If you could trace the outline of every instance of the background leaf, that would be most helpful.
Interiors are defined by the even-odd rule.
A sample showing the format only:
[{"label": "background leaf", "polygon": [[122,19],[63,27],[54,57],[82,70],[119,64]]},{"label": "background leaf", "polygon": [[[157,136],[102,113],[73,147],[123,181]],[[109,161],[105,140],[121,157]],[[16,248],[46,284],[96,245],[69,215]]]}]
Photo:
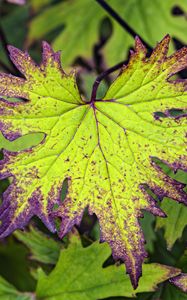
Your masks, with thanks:
[{"label": "background leaf", "polygon": [[[39,298],[45,297],[46,300],[52,298],[55,300],[76,300],[96,300],[99,298],[105,298],[111,296],[122,296],[133,297],[137,293],[145,291],[150,291],[155,289],[157,284],[163,281],[177,273],[177,269],[169,268],[169,267],[156,264],[147,264],[143,266],[143,276],[141,280],[138,289],[134,291],[127,275],[124,275],[124,266],[109,266],[105,268],[101,268],[102,265],[111,253],[109,247],[105,244],[93,243],[90,247],[83,248],[78,240],[76,238],[70,245],[67,250],[62,250],[59,260],[54,270],[47,276],[40,270],[39,275],[39,279],[36,293]],[[85,257],[87,258],[85,263]],[[72,266],[72,261],[74,262]]]},{"label": "background leaf", "polygon": [[11,238],[6,241],[0,243],[0,275],[2,276],[11,283],[16,286],[19,290],[24,291],[31,290],[32,292],[35,288],[35,281],[30,274],[29,269],[32,266],[28,264],[28,259],[29,253],[27,249],[22,245],[16,242],[15,239]]},{"label": "background leaf", "polygon": [[[62,1],[58,4],[48,8],[42,12],[31,21],[28,40],[29,44],[33,41],[44,36],[51,31],[58,28],[60,32],[54,40],[53,45],[56,50],[62,50],[63,64],[68,65],[72,63],[79,56],[89,59],[92,55],[92,49],[95,43],[99,42],[99,31],[102,19],[108,17],[112,25],[112,32],[110,37],[104,48],[104,59],[107,65],[113,65],[126,58],[130,47],[133,47],[133,38],[114,20],[93,0],[90,6],[90,1],[84,0],[69,0],[64,2]],[[187,38],[186,30],[187,22],[185,18],[185,14],[187,10],[187,5],[185,0],[167,0],[163,1],[135,0],[108,0],[107,2],[117,11],[122,18],[136,30],[138,34],[148,42],[153,47],[164,35],[169,34],[180,41],[185,43]],[[177,6],[185,13],[182,15],[174,15],[173,11]],[[51,22],[47,22],[50,18]]]},{"label": "background leaf", "polygon": [[59,256],[60,250],[62,248],[62,244],[56,241],[52,238],[44,234],[40,231],[34,228],[35,227],[30,227],[30,230],[25,232],[17,231],[14,234],[18,240],[24,243],[30,250],[32,255],[31,258],[40,262],[47,264],[56,264],[57,261]]},{"label": "background leaf", "polygon": [[[141,0],[128,0],[124,2],[123,0],[112,0],[109,2],[111,5],[128,24],[132,26],[132,27],[146,42],[152,46],[157,42],[162,39],[162,37],[169,33],[173,38],[179,39],[182,42],[186,43],[187,37],[186,30],[187,22],[185,18],[185,14],[187,11],[187,4],[185,0],[166,0],[162,1],[156,0],[157,1]],[[108,65],[112,65],[126,58],[128,49],[133,46],[133,41],[131,36],[120,27],[115,20],[111,20],[113,27],[113,33],[108,41],[105,46],[104,51],[105,58]],[[173,11],[176,6],[184,10],[184,15],[173,15]],[[174,50],[173,43],[171,49]]]},{"label": "background leaf", "polygon": [[3,300],[34,300],[34,294],[28,293],[22,293],[16,290],[16,288],[1,277],[0,278],[0,299]]},{"label": "background leaf", "polygon": [[187,208],[182,204],[177,203],[173,201],[170,199],[165,198],[162,203],[161,207],[165,212],[167,216],[168,217],[164,219],[158,218],[157,221],[157,229],[162,228],[164,228],[165,232],[164,236],[167,242],[168,248],[171,249],[177,239],[181,237],[184,229],[187,224],[186,213],[187,215]]}]

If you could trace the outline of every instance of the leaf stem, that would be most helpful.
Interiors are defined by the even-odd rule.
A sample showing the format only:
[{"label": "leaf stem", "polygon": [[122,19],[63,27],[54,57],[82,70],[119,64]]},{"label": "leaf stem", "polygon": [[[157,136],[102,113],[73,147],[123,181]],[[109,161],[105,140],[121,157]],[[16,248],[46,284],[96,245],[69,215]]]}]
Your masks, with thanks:
[{"label": "leaf stem", "polygon": [[93,85],[91,97],[91,99],[90,103],[93,103],[96,99],[97,91],[99,86],[101,82],[106,76],[122,67],[126,62],[127,61],[123,61],[119,63],[108,69],[99,75],[96,79]]},{"label": "leaf stem", "polygon": [[[122,19],[118,14],[109,4],[104,1],[106,0],[96,0],[97,3],[102,6],[102,8],[106,10],[110,15],[112,17],[134,38],[138,35],[136,31],[132,30],[134,29],[128,25],[125,20]],[[93,85],[90,104],[91,103],[95,103],[94,102],[96,99],[97,91],[99,86],[101,82],[106,76],[120,68],[127,62],[125,61],[123,61],[105,71],[98,76],[95,81]],[[148,53],[152,52],[153,48],[141,37],[140,37],[143,43],[146,47],[148,51]]]},{"label": "leaf stem", "polygon": [[[129,27],[128,23],[125,20],[121,18],[119,14],[104,0],[96,0],[96,1],[102,8],[108,12],[111,17],[115,19],[118,23],[124,29],[134,38],[139,35],[137,33],[130,25]],[[143,43],[146,47],[148,50],[148,52],[150,52],[152,51],[152,47],[141,37],[140,37]]]}]

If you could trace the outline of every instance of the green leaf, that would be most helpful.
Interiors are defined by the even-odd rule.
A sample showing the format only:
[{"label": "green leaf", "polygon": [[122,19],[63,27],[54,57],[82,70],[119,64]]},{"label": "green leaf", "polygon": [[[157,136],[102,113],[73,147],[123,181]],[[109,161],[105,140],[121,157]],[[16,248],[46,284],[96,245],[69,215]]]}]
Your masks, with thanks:
[{"label": "green leaf", "polygon": [[[149,297],[145,298],[141,298],[141,296],[136,300],[143,300],[141,299],[150,300],[186,300],[187,298],[187,294],[184,293],[175,287],[168,283],[165,283],[165,284],[161,286],[159,291],[151,294],[150,293]],[[144,293],[143,296],[145,295]]]},{"label": "green leaf", "polygon": [[0,299],[3,300],[35,300],[34,295],[35,294],[29,293],[22,293],[16,290],[16,288],[1,277],[0,278]]},{"label": "green leaf", "polygon": [[180,274],[180,275],[175,277],[171,279],[170,280],[171,284],[172,283],[179,288],[184,292],[187,293],[187,274],[183,273],[184,274]]},{"label": "green leaf", "polygon": [[53,0],[30,0],[29,2],[32,8],[32,9],[35,13],[37,12],[42,8],[50,4]]},{"label": "green leaf", "polygon": [[146,212],[145,211],[144,216],[143,220],[142,218],[140,223],[143,230],[143,231],[145,238],[146,243],[145,248],[148,252],[153,252],[154,250],[154,242],[156,239],[156,237],[155,232],[153,228],[153,224],[155,220],[155,217],[152,215]]},{"label": "green leaf", "polygon": [[177,265],[183,270],[183,272],[187,273],[187,249],[186,249],[183,254],[180,258]]},{"label": "green leaf", "polygon": [[[73,62],[79,55],[90,59],[92,55],[92,49],[94,45],[99,39],[99,30],[101,22],[104,17],[108,16],[112,23],[113,28],[111,36],[104,49],[104,53],[107,64],[112,65],[126,58],[128,50],[133,44],[133,40],[131,36],[96,3],[96,1],[92,1],[90,10],[90,2],[86,0],[71,0],[62,2],[43,11],[32,20],[29,27],[29,43],[37,39],[41,39],[46,34],[55,29],[65,27],[55,39],[53,43],[54,48],[58,50],[63,49],[62,56],[63,64],[67,65]],[[180,16],[172,15],[172,10],[176,5],[187,11],[187,5],[185,0],[166,0],[162,1],[136,0],[126,0],[124,4],[124,0],[108,0],[107,2],[117,11],[122,18],[135,29],[140,36],[141,36],[152,46],[164,36],[168,33],[182,42],[186,43],[187,36],[186,29],[187,24],[185,16]]]},{"label": "green leaf", "polygon": [[59,243],[52,238],[51,238],[44,234],[40,231],[33,227],[30,227],[30,229],[31,230],[22,232],[23,231],[16,231],[14,234],[18,240],[19,240],[27,246],[30,250],[32,255],[31,258],[40,262],[48,264],[56,264],[57,261],[59,256],[60,250],[62,248],[62,244]]},{"label": "green leaf", "polygon": [[38,298],[52,299],[57,300],[95,300],[115,296],[119,296],[134,297],[136,293],[150,291],[154,291],[158,283],[162,282],[173,276],[178,270],[167,266],[156,264],[147,264],[143,265],[143,276],[140,280],[138,289],[134,291],[127,275],[124,275],[124,266],[122,265],[118,266],[112,265],[102,269],[102,265],[109,256],[111,252],[107,244],[99,244],[97,241],[87,248],[83,248],[80,242],[75,238],[66,250],[62,250],[59,260],[55,268],[47,277],[41,269],[39,273],[38,284],[36,293]]},{"label": "green leaf", "polygon": [[179,239],[182,235],[183,231],[187,224],[186,216],[187,210],[187,208],[182,204],[177,203],[169,199],[165,198],[162,203],[161,206],[162,210],[166,213],[167,217],[166,219],[157,218],[156,228],[158,229],[160,228],[164,228],[165,232],[164,236],[167,242],[167,245],[169,249],[171,249],[177,239]]},{"label": "green leaf", "polygon": [[[5,298],[5,296],[6,296],[8,300],[8,295],[11,295],[12,293],[12,297],[14,296],[15,297],[16,294],[17,296],[17,290],[10,284],[4,279],[1,276],[0,279],[0,296]],[[13,298],[14,299],[16,298]]]},{"label": "green leaf", "polygon": [[[160,299],[167,300],[186,300],[187,298],[187,294],[185,293],[184,293],[175,287],[170,284],[167,285],[167,286],[163,288],[163,290],[162,295]],[[155,298],[152,299],[156,300]],[[151,298],[150,300],[152,300]]]},{"label": "green leaf", "polygon": [[[161,1],[157,0],[153,1],[145,0],[126,0],[124,5],[124,0],[111,0],[109,3],[130,26],[143,38],[153,47],[157,41],[161,40],[164,35],[169,34],[173,37],[186,44],[187,36],[186,30],[187,22],[185,18],[185,14],[187,11],[187,2],[184,0],[167,0]],[[104,56],[108,64],[112,65],[117,63],[121,60],[125,59],[127,55],[128,50],[133,44],[133,39],[115,20],[111,19],[113,26],[113,33],[111,37],[106,45],[104,49]],[[180,16],[174,15],[172,13],[172,9],[177,6],[184,10],[184,15]],[[174,49],[173,44],[172,45],[171,49]]]},{"label": "green leaf", "polygon": [[[101,229],[101,240],[106,241],[111,245],[114,259],[120,259],[124,261],[134,287],[136,287],[141,273],[141,265],[146,255],[144,248],[144,239],[138,220],[142,215],[142,210],[146,210],[158,216],[165,216],[148,192],[147,187],[160,197],[166,196],[187,205],[187,196],[183,189],[184,185],[168,177],[154,162],[155,156],[164,162],[174,170],[186,169],[186,133],[187,125],[184,116],[178,117],[170,116],[169,109],[186,109],[187,103],[186,80],[168,80],[172,76],[187,66],[187,48],[183,48],[170,57],[166,57],[169,45],[169,36],[166,36],[157,46],[150,57],[146,59],[146,49],[139,39],[136,39],[135,52],[131,52],[129,64],[123,68],[120,74],[108,90],[103,100],[84,101],[79,94],[74,74],[65,74],[60,65],[60,53],[54,53],[47,43],[43,43],[43,59],[41,65],[37,66],[29,55],[13,47],[9,47],[11,59],[24,75],[25,79],[5,74],[0,74],[0,94],[12,97],[20,97],[29,100],[24,102],[10,103],[6,100],[2,100],[0,112],[1,116],[0,126],[3,134],[8,140],[13,140],[19,136],[35,132],[41,132],[45,134],[45,138],[39,145],[28,150],[15,153],[5,150],[3,159],[0,163],[0,178],[14,177],[13,182],[4,194],[4,199],[1,209],[2,214],[1,237],[5,237],[17,228],[23,228],[33,215],[37,215],[53,233],[56,229],[54,220],[57,216],[62,220],[59,234],[61,238],[76,224],[80,223],[86,206],[90,214],[95,213],[98,217]],[[64,180],[68,180],[68,191],[63,203],[61,199],[61,191]],[[166,118],[159,118],[154,114],[158,111],[166,114]],[[60,207],[54,212],[54,208],[56,204]]]},{"label": "green leaf", "polygon": [[[29,10],[27,5],[23,5],[25,6],[17,7],[15,6],[10,12],[4,16],[1,16],[1,25],[5,35],[7,37],[9,45],[10,44],[12,44],[20,48],[23,46],[24,41],[27,31],[25,24],[27,22],[29,14]],[[7,58],[1,43],[0,48],[0,55],[2,60],[8,64],[9,64],[9,62]]]},{"label": "green leaf", "polygon": [[[93,45],[98,41],[99,35],[99,26],[102,19],[106,14],[99,6],[96,1],[92,1],[90,10],[90,2],[86,0],[78,0],[74,1],[70,0],[71,1],[64,1],[52,6],[47,9],[40,15],[32,20],[29,27],[28,44],[31,44],[33,41],[42,37],[51,31],[62,26],[66,26],[65,30],[62,30],[55,40],[53,44],[54,48],[59,50],[63,48],[63,64],[67,65],[73,62],[77,56],[82,56],[91,57]],[[62,45],[66,45],[66,47],[62,47]],[[47,20],[51,20],[50,22]]]},{"label": "green leaf", "polygon": [[20,290],[22,291],[27,290],[34,290],[35,286],[35,282],[30,274],[29,270],[30,264],[28,264],[28,260],[27,258],[29,254],[29,253],[25,247],[11,238],[9,238],[5,242],[1,242],[0,247],[0,276],[2,276],[7,280],[13,284]]}]

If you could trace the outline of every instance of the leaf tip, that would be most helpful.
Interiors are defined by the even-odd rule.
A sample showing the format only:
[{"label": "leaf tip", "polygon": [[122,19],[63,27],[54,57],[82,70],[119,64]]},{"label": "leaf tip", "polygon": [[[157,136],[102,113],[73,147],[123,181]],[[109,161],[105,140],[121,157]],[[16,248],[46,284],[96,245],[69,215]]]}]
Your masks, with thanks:
[{"label": "leaf tip", "polygon": [[169,280],[170,282],[171,283],[180,289],[184,292],[187,293],[187,274],[183,273],[181,273],[181,274],[177,276],[172,278]]},{"label": "leaf tip", "polygon": [[64,73],[61,67],[61,51],[56,51],[58,52],[53,51],[52,47],[51,46],[48,42],[44,41],[42,41],[42,51],[43,65],[46,66],[48,64],[52,64],[56,63],[59,69]]},{"label": "leaf tip", "polygon": [[135,39],[135,49],[136,53],[141,53],[145,56],[147,52],[147,50],[143,43],[142,42],[139,36],[136,36]]}]

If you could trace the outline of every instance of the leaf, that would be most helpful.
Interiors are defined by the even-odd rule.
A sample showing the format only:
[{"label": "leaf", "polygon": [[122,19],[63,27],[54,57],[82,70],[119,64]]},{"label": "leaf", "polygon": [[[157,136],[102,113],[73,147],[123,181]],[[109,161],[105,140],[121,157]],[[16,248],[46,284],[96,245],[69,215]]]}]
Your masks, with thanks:
[{"label": "leaf", "polygon": [[[177,170],[177,172],[173,170],[165,164],[159,161],[160,160],[155,160],[156,164],[160,166],[164,173],[166,174],[173,179],[182,183],[186,186],[187,184],[187,172],[182,170],[181,169]],[[186,113],[185,110],[184,113]],[[185,186],[185,188],[184,191],[186,188]]]},{"label": "leaf", "polygon": [[175,286],[179,287],[182,291],[187,293],[187,274],[183,273],[184,274],[180,274],[180,275],[175,277],[171,279],[170,278],[170,282],[174,284]]},{"label": "leaf", "polygon": [[8,38],[10,43],[15,45],[18,47],[22,47],[24,42],[25,36],[27,32],[26,27],[24,26],[28,19],[29,15],[29,9],[27,5],[26,5],[22,7],[16,7],[7,14],[1,18],[1,23],[5,34]]},{"label": "leaf", "polygon": [[[15,5],[14,9],[4,16],[2,12],[1,21],[1,25],[4,33],[7,38],[8,36],[8,43],[12,44],[19,48],[23,46],[24,40],[27,32],[25,24],[28,20],[29,14],[29,10],[27,5],[23,5],[25,6],[17,7]],[[10,63],[7,57],[2,44],[1,42],[0,48],[0,52],[1,60],[8,65],[10,65]],[[2,6],[2,8],[0,7],[1,8],[3,12]]]},{"label": "leaf", "polygon": [[34,298],[32,294],[30,293],[22,293],[16,290],[16,288],[1,277],[0,278],[0,299],[3,300],[34,300]]},{"label": "leaf", "polygon": [[[146,40],[149,45],[154,46],[157,41],[161,40],[164,35],[169,34],[176,39],[186,44],[187,35],[185,29],[187,25],[187,22],[185,18],[185,14],[187,11],[187,5],[185,0],[163,0],[165,1],[134,0],[136,1],[128,0],[125,1],[125,6],[123,0],[117,0],[113,1],[111,0],[111,5],[120,15],[137,33],[139,35]],[[128,49],[133,46],[133,40],[131,36],[113,19],[111,19],[113,27],[113,33],[110,38],[108,42],[104,48],[104,56],[108,64],[112,65],[117,63],[121,60],[125,59],[128,53]],[[177,6],[184,10],[184,15],[180,16],[174,15],[172,13],[173,8]],[[174,49],[173,44],[172,45],[171,49]]]},{"label": "leaf", "polygon": [[42,8],[48,5],[53,1],[51,0],[30,0],[30,4],[32,8],[33,11],[36,12],[37,12]]},{"label": "leaf", "polygon": [[[90,10],[90,2],[86,0],[78,0],[74,1],[71,0],[62,2],[47,9],[40,15],[32,20],[29,27],[28,42],[29,46],[33,41],[42,37],[46,34],[57,28],[61,27],[66,25],[66,29],[60,33],[57,37],[54,42],[54,47],[57,49],[62,49],[62,45],[66,45],[66,47],[63,46],[63,64],[67,65],[73,62],[77,56],[82,56],[91,57],[93,45],[97,42],[99,35],[99,26],[102,19],[106,14],[98,5],[95,1],[92,1],[91,8]],[[51,22],[47,22],[50,18]]]},{"label": "leaf", "polygon": [[[187,298],[187,294],[184,293],[172,285],[168,283],[167,283],[163,285],[158,293],[157,292],[153,294],[149,297],[145,299],[147,300],[186,300]],[[140,299],[137,300],[142,300],[141,296]],[[144,300],[144,297],[143,299]]]},{"label": "leaf", "polygon": [[62,245],[53,239],[49,237],[33,227],[30,227],[30,231],[20,232],[22,231],[16,231],[14,234],[18,240],[19,240],[27,246],[30,250],[32,254],[31,258],[40,262],[48,264],[55,264],[59,256],[60,249],[62,248]]},{"label": "leaf", "polygon": [[[143,245],[144,241],[143,235],[139,225],[138,218],[142,216],[141,210],[146,210],[158,216],[165,216],[147,191],[147,186],[160,197],[166,196],[186,204],[187,196],[183,189],[184,185],[170,178],[154,163],[153,158],[157,157],[175,171],[179,168],[186,170],[186,148],[185,144],[187,123],[184,117],[171,117],[169,113],[170,108],[185,109],[187,101],[186,80],[168,80],[171,76],[187,66],[187,48],[183,48],[170,57],[166,57],[169,44],[169,36],[166,36],[156,47],[150,58],[146,58],[146,49],[137,37],[134,51],[131,56],[128,66],[124,67],[120,74],[110,87],[103,100],[98,100],[86,102],[81,99],[75,80],[74,74],[66,75],[60,67],[60,54],[52,51],[48,44],[43,43],[43,60],[40,66],[36,65],[28,55],[10,46],[10,57],[24,75],[25,79],[1,73],[0,82],[0,94],[12,97],[20,97],[30,100],[20,103],[10,103],[5,100],[1,100],[1,117],[0,126],[4,136],[10,140],[32,132],[45,132],[45,139],[37,146],[29,150],[15,153],[4,150],[4,159],[0,165],[0,178],[14,177],[13,182],[4,194],[4,199],[1,209],[2,216],[1,237],[5,237],[17,228],[23,228],[33,215],[37,215],[51,231],[55,231],[54,216],[62,219],[59,236],[63,237],[74,225],[80,223],[84,210],[87,206],[90,214],[95,213],[99,220],[101,231],[101,240],[108,242],[112,249],[114,258],[125,261],[127,271],[130,275],[132,283],[136,288],[141,271],[141,265],[146,255]],[[68,190],[65,200],[61,202],[61,191],[64,180],[68,180]],[[158,118],[154,113],[158,111],[166,113],[166,118]],[[60,205],[57,211],[53,213],[54,204]]]},{"label": "leaf", "polygon": [[182,268],[184,273],[187,272],[187,249],[186,249],[183,254],[180,258],[178,262],[178,266]]},{"label": "leaf", "polygon": [[165,232],[164,236],[167,242],[168,249],[171,249],[178,238],[179,239],[182,235],[183,231],[187,224],[186,216],[187,210],[187,208],[182,204],[177,203],[166,198],[162,201],[161,207],[168,217],[164,219],[158,218],[157,221],[156,227],[157,229],[161,228],[165,228]]},{"label": "leaf", "polygon": [[147,251],[152,253],[154,250],[154,243],[156,239],[155,230],[154,232],[153,224],[155,220],[154,216],[150,214],[145,212],[144,214],[144,218],[143,219],[142,218],[140,223],[143,230],[143,232],[145,237],[146,243],[145,248]]},{"label": "leaf", "polygon": [[35,282],[30,274],[29,270],[30,264],[28,264],[28,258],[27,260],[28,253],[27,249],[22,245],[21,244],[16,242],[14,239],[10,238],[10,239],[6,240],[6,242],[1,242],[0,247],[0,276],[2,276],[7,280],[16,286],[19,290],[23,291],[28,289],[33,290],[35,287]]},{"label": "leaf", "polygon": [[[74,61],[79,55],[90,59],[92,55],[92,49],[94,45],[99,39],[99,29],[103,18],[108,16],[113,26],[112,34],[104,49],[104,56],[108,65],[113,65],[126,58],[128,50],[133,44],[133,38],[94,1],[92,1],[92,9],[90,9],[90,2],[86,0],[71,0],[62,2],[43,11],[32,20],[29,27],[29,34],[28,41],[30,45],[35,40],[43,38],[43,36],[55,29],[61,29],[60,33],[55,39],[53,43],[54,48],[58,50],[63,48],[62,57],[64,65],[68,65]],[[129,24],[152,46],[163,37],[167,33],[185,43],[187,38],[186,28],[187,24],[184,16],[180,16],[172,15],[172,7],[178,6],[187,11],[186,0],[167,0],[163,1],[135,0],[126,0],[124,6],[124,0],[108,0],[107,2],[116,10],[125,21]]]},{"label": "leaf", "polygon": [[102,269],[102,265],[109,256],[111,252],[107,244],[99,244],[97,241],[87,248],[83,248],[80,242],[75,238],[66,250],[62,250],[59,260],[55,268],[48,276],[40,269],[36,294],[39,299],[41,298],[59,300],[95,300],[115,296],[119,296],[134,297],[136,293],[150,291],[154,291],[158,283],[162,282],[173,276],[178,270],[167,266],[156,264],[147,264],[143,265],[143,276],[140,280],[138,289],[134,291],[127,275],[124,275],[124,266],[122,265],[118,266],[112,265]]}]

